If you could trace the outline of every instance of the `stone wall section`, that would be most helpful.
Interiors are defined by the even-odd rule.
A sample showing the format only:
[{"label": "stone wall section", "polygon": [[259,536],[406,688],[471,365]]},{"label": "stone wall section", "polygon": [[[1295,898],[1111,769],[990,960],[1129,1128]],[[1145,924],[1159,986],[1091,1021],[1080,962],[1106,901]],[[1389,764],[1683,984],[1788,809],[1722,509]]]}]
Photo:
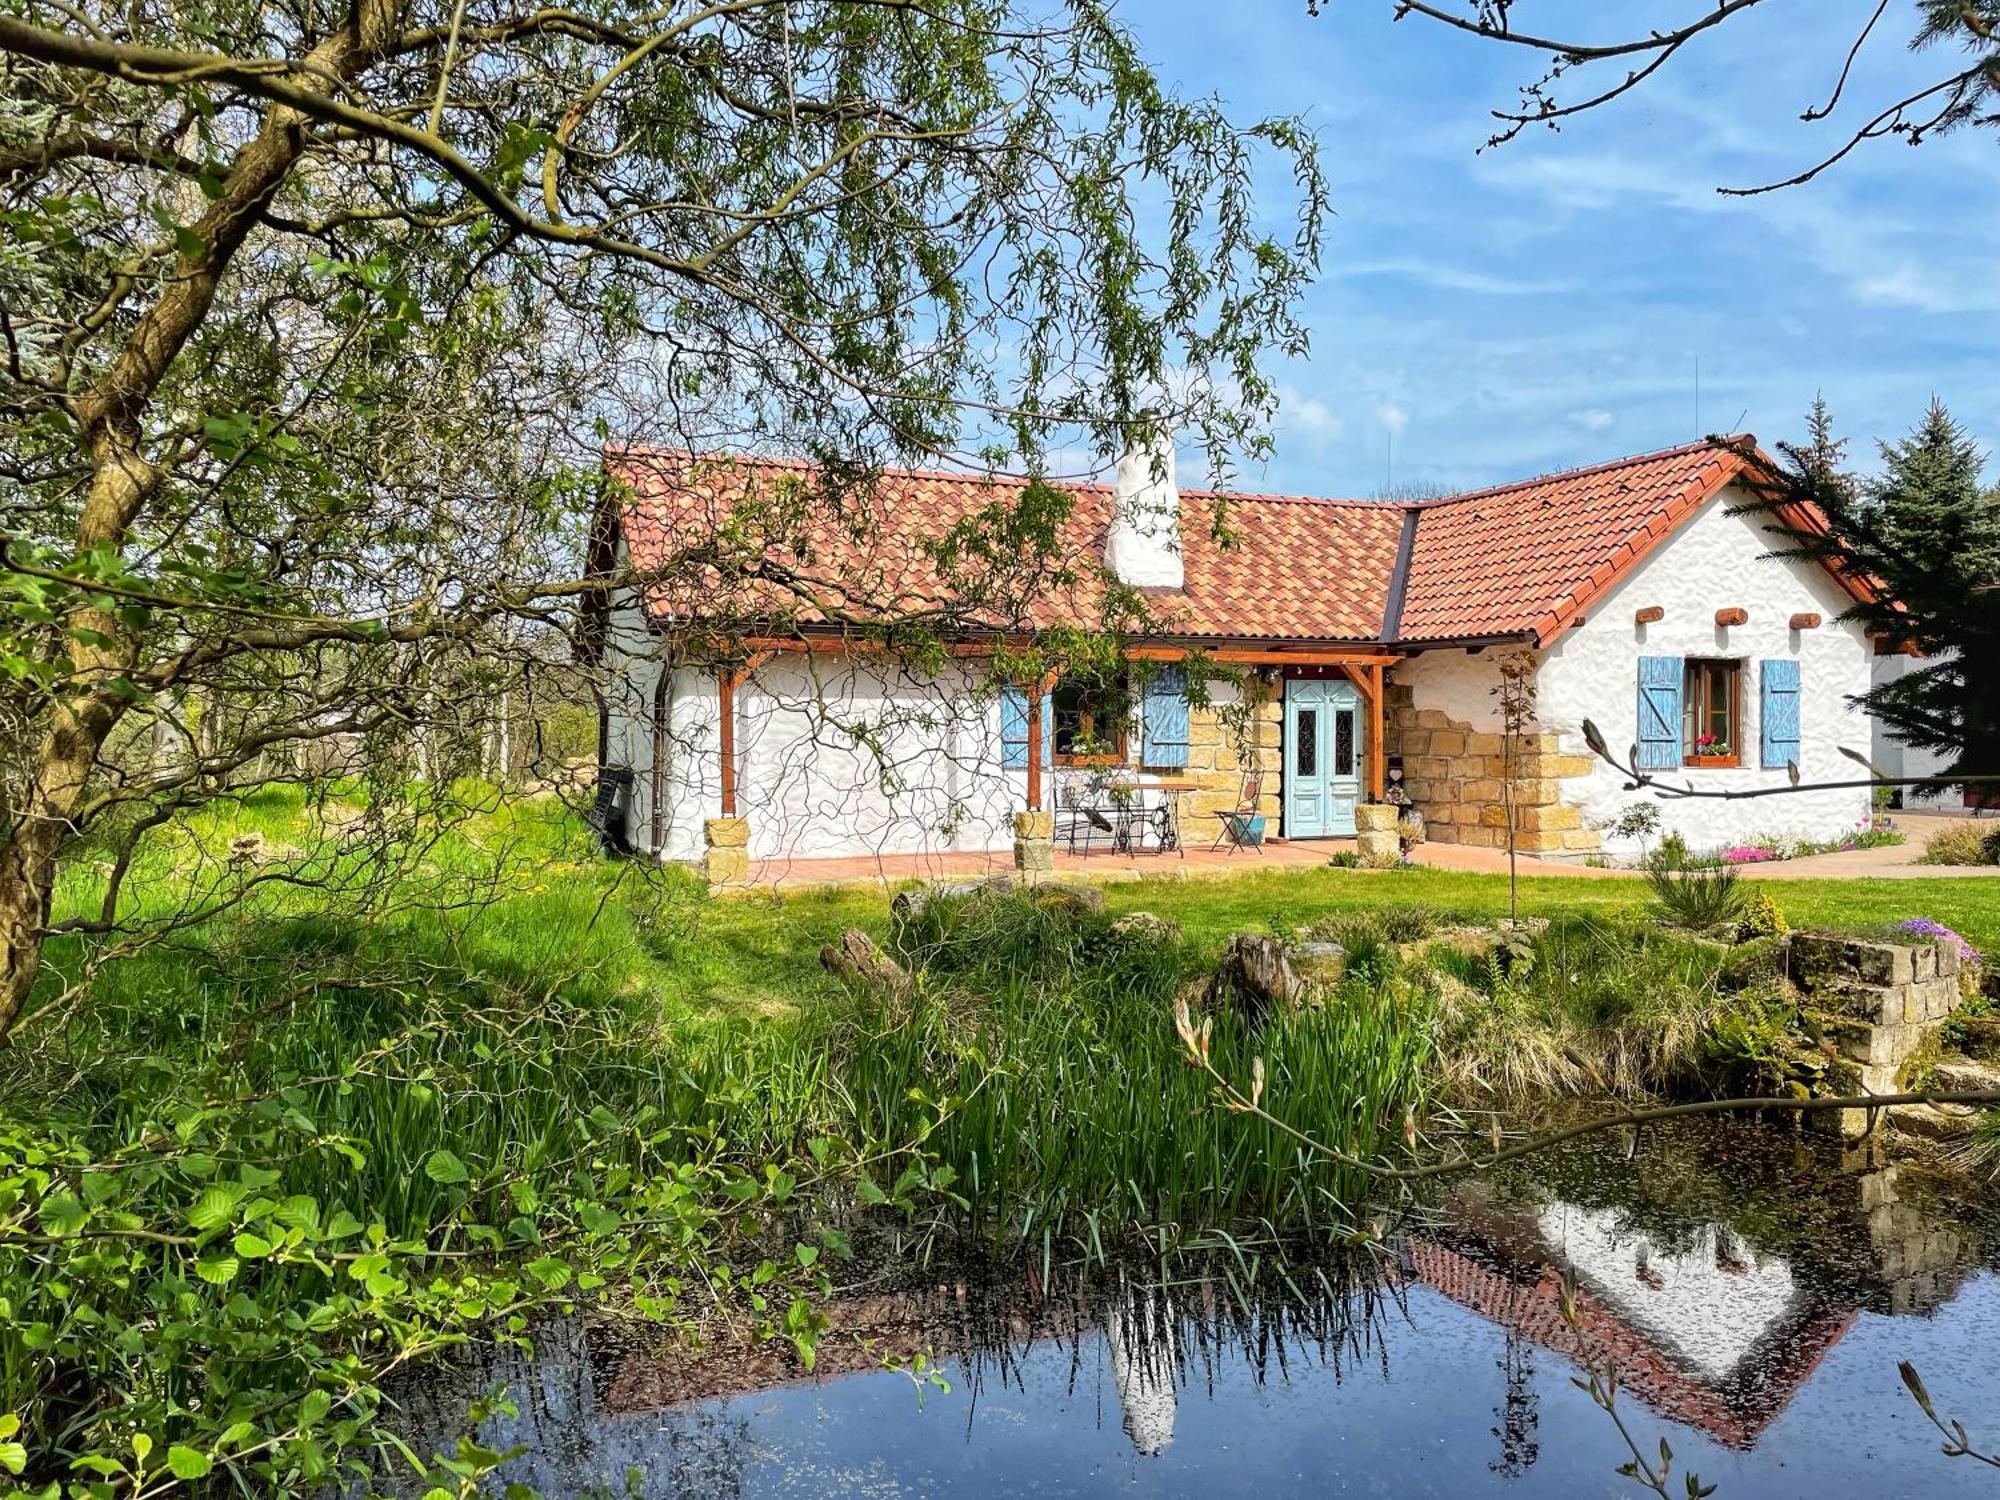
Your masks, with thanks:
[{"label": "stone wall section", "polygon": [[[1411,686],[1389,683],[1385,703],[1386,753],[1403,759],[1406,790],[1425,818],[1427,838],[1433,841],[1499,848],[1506,847],[1505,758],[1501,734],[1474,730],[1468,721],[1455,719],[1438,709],[1417,709]],[[1600,831],[1586,824],[1581,810],[1566,799],[1566,792],[1591,774],[1596,762],[1592,756],[1563,753],[1560,733],[1544,730],[1524,734],[1514,790],[1517,849],[1526,853],[1587,855],[1601,849]]]},{"label": "stone wall section", "polygon": [[[1839,1056],[1827,1079],[1834,1092],[1888,1094],[1902,1090],[1907,1070],[1960,1000],[1959,955],[1951,944],[1907,946],[1812,934],[1794,934],[1789,942],[1787,970]],[[1849,1137],[1863,1135],[1874,1125],[1868,1110],[1838,1110],[1820,1120]]]},{"label": "stone wall section", "polygon": [[1252,681],[1242,689],[1251,694],[1247,732],[1239,734],[1237,712],[1223,701],[1228,690],[1215,684],[1217,703],[1190,708],[1188,763],[1184,778],[1200,783],[1204,789],[1186,796],[1182,810],[1184,838],[1193,846],[1213,837],[1218,829],[1214,813],[1237,810],[1246,772],[1253,767],[1262,770],[1259,806],[1268,819],[1267,836],[1277,836],[1282,803],[1283,703],[1281,686]]}]

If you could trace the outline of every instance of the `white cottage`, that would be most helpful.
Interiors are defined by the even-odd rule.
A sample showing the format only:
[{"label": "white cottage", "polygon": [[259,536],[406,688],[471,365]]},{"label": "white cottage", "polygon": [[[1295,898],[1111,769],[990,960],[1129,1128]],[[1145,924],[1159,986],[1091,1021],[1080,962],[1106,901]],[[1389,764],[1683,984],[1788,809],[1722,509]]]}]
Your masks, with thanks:
[{"label": "white cottage", "polygon": [[[1533,653],[1539,722],[1515,786],[1522,847],[1558,859],[1628,852],[1608,830],[1636,795],[1583,745],[1585,717],[1652,769],[1718,790],[1784,784],[1793,761],[1807,781],[1849,775],[1842,747],[1867,752],[1871,726],[1850,701],[1869,686],[1875,648],[1859,624],[1839,620],[1860,586],[1815,564],[1775,558],[1767,518],[1744,512],[1748,439],[1718,439],[1415,505],[1177,489],[1170,455],[1128,457],[1112,486],[1075,486],[1051,555],[1029,568],[988,565],[976,545],[939,551],[939,537],[1000,537],[1048,498],[1017,479],[887,471],[836,522],[810,500],[820,476],[797,463],[643,451],[608,456],[619,492],[601,520],[596,561],[607,580],[636,576],[644,587],[608,586],[599,633],[608,679],[600,746],[627,839],[636,849],[733,875],[752,860],[1008,849],[1020,812],[1051,809],[1058,843],[1097,836],[1092,787],[1168,787],[1182,834],[1213,836],[1215,812],[1255,806],[1274,838],[1340,838],[1396,771],[1437,841],[1503,843],[1497,661],[1510,650]],[[1868,815],[1867,792],[1857,789],[1750,800],[1663,802],[1664,826],[1705,847],[1766,833],[1835,837]],[[992,666],[1047,630],[1117,628],[1120,602],[1143,598],[1149,622],[1115,673],[997,682]],[[885,623],[952,619],[952,641],[920,666],[880,640]],[[1142,845],[1168,825],[1143,815],[1111,832]],[[1190,692],[1190,660],[1230,674]]]}]

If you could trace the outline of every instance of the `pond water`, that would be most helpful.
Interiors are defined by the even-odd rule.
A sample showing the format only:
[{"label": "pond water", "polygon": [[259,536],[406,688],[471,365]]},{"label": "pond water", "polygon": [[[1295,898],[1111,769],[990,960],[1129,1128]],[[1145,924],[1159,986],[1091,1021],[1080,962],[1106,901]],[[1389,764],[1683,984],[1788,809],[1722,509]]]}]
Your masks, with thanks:
[{"label": "pond water", "polygon": [[[833,1340],[811,1378],[771,1351],[690,1357],[599,1324],[543,1329],[533,1359],[511,1352],[458,1368],[413,1396],[415,1413],[459,1411],[481,1388],[505,1383],[520,1412],[483,1425],[482,1441],[527,1449],[506,1474],[548,1493],[706,1497],[1139,1496],[1599,1496],[1643,1493],[1615,1472],[1630,1457],[1615,1423],[1572,1381],[1584,1368],[1617,1370],[1619,1415],[1650,1456],[1665,1437],[1677,1464],[1731,1497],[2000,1496],[2000,1470],[1940,1453],[1940,1438],[1899,1381],[1898,1360],[1916,1363],[1941,1411],[2000,1448],[2000,1228],[1961,1181],[1759,1126],[1723,1125],[1622,1141],[1600,1137],[1502,1178],[1459,1185],[1405,1225],[1373,1267],[1314,1265],[1294,1255],[1283,1270],[1213,1260],[1110,1271],[1054,1292],[1028,1275],[946,1279],[840,1299],[830,1313],[869,1341]],[[880,1367],[885,1352],[933,1350],[949,1391]],[[1575,1288],[1573,1317],[1562,1315],[1564,1274]]]}]

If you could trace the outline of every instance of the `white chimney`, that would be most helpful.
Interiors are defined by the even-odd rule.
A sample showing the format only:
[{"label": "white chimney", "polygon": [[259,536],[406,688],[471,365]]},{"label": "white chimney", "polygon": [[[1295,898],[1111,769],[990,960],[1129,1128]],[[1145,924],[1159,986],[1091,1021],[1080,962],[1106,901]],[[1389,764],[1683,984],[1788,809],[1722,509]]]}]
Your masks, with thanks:
[{"label": "white chimney", "polygon": [[1119,462],[1114,487],[1112,514],[1105,549],[1106,567],[1130,586],[1181,589],[1185,584],[1174,451],[1171,435],[1156,427],[1150,443],[1135,438]]}]

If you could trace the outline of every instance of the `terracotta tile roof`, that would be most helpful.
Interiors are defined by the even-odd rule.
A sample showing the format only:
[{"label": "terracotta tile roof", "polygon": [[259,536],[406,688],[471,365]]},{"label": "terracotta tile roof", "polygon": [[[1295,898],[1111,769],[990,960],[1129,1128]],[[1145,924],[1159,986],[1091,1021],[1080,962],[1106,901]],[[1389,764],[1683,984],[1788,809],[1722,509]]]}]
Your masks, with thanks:
[{"label": "terracotta tile roof", "polygon": [[1587,468],[1454,496],[1422,505],[1399,638],[1417,641],[1531,634],[1545,644],[1746,465],[1746,459],[1730,445],[1747,445],[1751,439],[1709,440]]},{"label": "terracotta tile roof", "polygon": [[[980,583],[975,567],[954,580],[941,571],[929,544],[965,522],[1019,505],[1027,486],[1019,479],[921,471],[885,471],[865,497],[848,497],[844,521],[822,506],[791,535],[785,495],[811,483],[812,470],[786,462],[625,451],[608,457],[608,468],[631,487],[619,518],[635,569],[682,582],[649,593],[650,611],[667,618],[750,611],[766,598],[790,620],[884,619],[932,610]],[[1146,603],[1167,634],[1180,637],[1371,642],[1379,639],[1402,520],[1402,507],[1371,503],[1183,490],[1181,521],[1185,590],[1146,590]],[[1100,563],[1113,500],[1108,485],[1063,485],[1076,498],[1049,559],[977,600],[974,617],[995,629],[1100,624],[1105,602]],[[739,566],[702,566],[711,537],[734,525],[744,544]]]},{"label": "terracotta tile roof", "polygon": [[[1413,505],[1190,490],[1181,492],[1185,591],[1148,591],[1148,604],[1172,637],[1328,642],[1435,642],[1520,637],[1545,645],[1750,463],[1751,438],[1721,438]],[[796,463],[628,450],[607,455],[607,467],[631,487],[619,518],[636,567],[680,583],[651,591],[648,607],[661,618],[753,611],[765,599],[789,621],[878,620],[960,606],[978,622],[999,630],[1106,624],[1100,562],[1113,494],[1107,485],[1063,486],[1076,497],[1052,556],[1018,579],[1002,568],[942,573],[929,544],[955,527],[1018,506],[1027,488],[1021,479],[891,469],[837,520],[825,506],[787,516],[781,495],[812,485],[815,471]],[[717,533],[742,543],[734,563],[689,570],[714,550]],[[1398,556],[1406,516],[1416,517],[1408,556]],[[1392,601],[1400,602],[1399,620],[1384,621]]]}]

